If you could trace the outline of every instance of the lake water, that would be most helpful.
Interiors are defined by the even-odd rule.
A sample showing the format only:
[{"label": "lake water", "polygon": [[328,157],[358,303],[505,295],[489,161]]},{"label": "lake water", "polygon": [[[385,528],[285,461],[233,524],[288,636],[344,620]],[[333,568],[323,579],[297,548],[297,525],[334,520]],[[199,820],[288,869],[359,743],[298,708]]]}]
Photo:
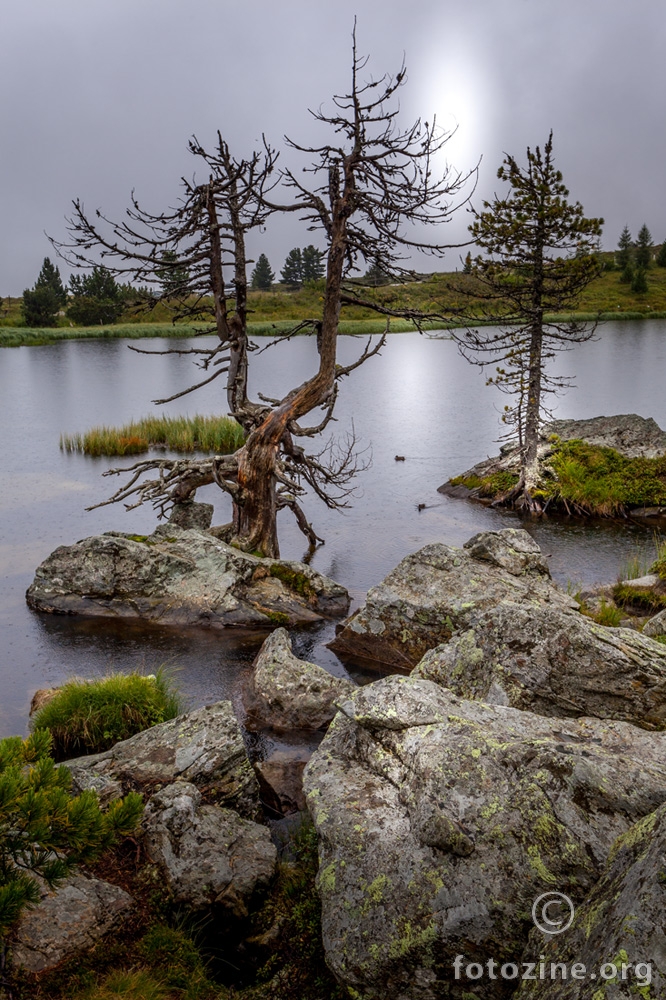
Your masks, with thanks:
[{"label": "lake water", "polygon": [[[25,732],[30,698],[36,688],[58,684],[71,675],[98,676],[111,669],[152,669],[165,662],[177,671],[177,681],[191,705],[238,695],[238,677],[256,654],[257,636],[174,629],[36,614],[28,609],[23,598],[37,565],[56,547],[110,529],[147,534],[157,522],[150,507],[128,512],[121,505],[85,512],[85,507],[106,498],[118,480],[100,478],[105,469],[125,463],[117,459],[92,459],[59,452],[59,433],[82,431],[95,424],[118,424],[151,412],[151,399],[172,394],[194,381],[197,373],[187,358],[136,355],[123,340],[93,340],[0,350],[0,423],[3,443],[0,518],[0,736]],[[438,495],[439,484],[498,450],[499,413],[505,399],[486,385],[482,372],[464,362],[452,341],[405,334],[391,336],[381,356],[370,361],[342,383],[333,432],[340,435],[353,426],[359,443],[372,457],[372,467],[358,477],[358,491],[348,512],[330,512],[315,500],[306,501],[306,513],[326,543],[314,556],[313,565],[349,588],[355,603],[406,554],[433,540],[459,545],[477,531],[519,524],[515,515]],[[557,416],[578,418],[636,412],[666,426],[666,397],[662,388],[666,362],[666,323],[659,321],[605,324],[596,340],[558,357],[557,369],[577,376],[577,386],[554,404]],[[650,531],[635,525],[548,520],[524,523],[548,555],[554,579],[586,584],[614,581],[622,559],[651,543]],[[309,376],[317,366],[314,340],[299,338],[254,356],[252,388],[275,398]],[[325,646],[335,626],[330,623],[295,633],[295,651],[343,675],[346,670]],[[226,410],[221,381],[162,408],[171,413],[212,413]],[[280,514],[282,556],[301,558],[306,545],[289,512]],[[207,487],[197,498],[215,503],[215,524],[229,520],[228,500],[216,487]],[[339,352],[343,364],[361,351],[364,339],[342,337]],[[142,349],[163,347],[165,342],[141,340]]]}]

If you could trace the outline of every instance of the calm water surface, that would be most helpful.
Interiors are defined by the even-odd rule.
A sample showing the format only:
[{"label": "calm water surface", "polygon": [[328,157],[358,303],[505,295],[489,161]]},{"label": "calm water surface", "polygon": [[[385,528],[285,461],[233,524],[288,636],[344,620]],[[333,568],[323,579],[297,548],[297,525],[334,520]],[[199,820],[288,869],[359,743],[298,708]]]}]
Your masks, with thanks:
[{"label": "calm water surface", "polygon": [[[192,705],[237,695],[238,679],[255,654],[259,637],[50,616],[29,611],[23,597],[36,567],[56,547],[111,528],[145,534],[157,523],[150,507],[127,513],[121,505],[88,512],[83,508],[106,497],[118,482],[100,474],[123,460],[64,455],[58,446],[60,432],[82,431],[95,424],[118,424],[151,412],[151,399],[168,395],[194,381],[192,363],[176,356],[150,357],[129,352],[127,340],[98,340],[0,350],[0,406],[3,456],[0,494],[0,736],[25,732],[30,697],[36,688],[60,683],[70,675],[97,676],[110,669],[152,668],[166,662],[178,671],[178,682]],[[502,397],[486,385],[483,375],[460,358],[453,343],[406,334],[392,336],[381,355],[343,381],[333,431],[341,434],[353,426],[359,442],[372,456],[372,467],[358,478],[357,495],[347,513],[329,512],[313,499],[305,508],[326,543],[315,555],[313,565],[349,588],[355,603],[406,554],[435,539],[459,546],[476,531],[518,524],[516,516],[440,496],[436,486],[485,457],[496,453]],[[580,418],[631,412],[653,417],[666,428],[663,374],[666,369],[666,322],[606,324],[597,340],[558,358],[558,370],[577,375],[577,387],[556,403],[557,416]],[[574,523],[549,519],[525,525],[548,555],[555,580],[588,583],[614,581],[621,560],[650,544],[650,531],[631,525]],[[252,390],[276,397],[314,372],[317,352],[312,339],[300,338],[254,357]],[[296,633],[295,651],[343,675],[346,670],[324,646],[334,629],[330,624]],[[224,412],[223,392],[213,384],[162,409],[172,413]],[[280,531],[283,557],[300,559],[306,547],[288,512],[281,513]],[[228,503],[217,487],[208,487],[198,498],[215,504],[215,524],[228,520]],[[365,341],[344,336],[339,347],[342,362],[356,357]]]}]

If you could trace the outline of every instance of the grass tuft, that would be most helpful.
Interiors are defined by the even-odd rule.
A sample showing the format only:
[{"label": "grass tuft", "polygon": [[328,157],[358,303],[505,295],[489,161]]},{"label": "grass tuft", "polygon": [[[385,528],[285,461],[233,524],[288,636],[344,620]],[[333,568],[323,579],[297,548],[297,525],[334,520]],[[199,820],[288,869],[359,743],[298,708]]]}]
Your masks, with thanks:
[{"label": "grass tuft", "polygon": [[95,427],[84,433],[60,436],[60,449],[69,453],[82,453],[93,457],[130,455],[144,453],[153,448],[162,448],[181,453],[201,452],[219,454],[231,454],[241,447],[244,441],[243,430],[233,418],[226,416],[206,416],[196,415],[192,417],[146,417],[119,428],[113,428],[105,426]]},{"label": "grass tuft", "polygon": [[88,683],[74,680],[68,682],[32,718],[30,727],[50,730],[52,737],[54,758],[59,761],[74,757],[101,752],[143,730],[176,717],[182,710],[181,700],[164,671],[159,669],[154,676],[145,676],[135,673],[126,674],[114,673],[102,679]]}]

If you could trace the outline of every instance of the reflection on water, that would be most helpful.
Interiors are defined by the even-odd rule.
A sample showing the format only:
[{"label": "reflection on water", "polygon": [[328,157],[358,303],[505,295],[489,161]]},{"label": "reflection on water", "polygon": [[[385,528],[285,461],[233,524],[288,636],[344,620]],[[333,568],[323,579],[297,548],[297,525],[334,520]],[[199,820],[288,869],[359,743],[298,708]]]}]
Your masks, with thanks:
[{"label": "reflection on water", "polygon": [[[0,735],[24,731],[31,693],[38,687],[57,684],[70,675],[96,676],[109,669],[154,668],[163,663],[171,664],[191,705],[238,694],[238,677],[251,661],[262,636],[150,627],[132,622],[94,621],[32,614],[23,598],[37,564],[56,547],[110,528],[146,534],[155,525],[153,510],[106,507],[86,513],[84,508],[107,497],[117,480],[101,479],[101,473],[121,461],[60,454],[59,433],[81,431],[94,424],[116,424],[151,412],[150,400],[171,394],[191,382],[192,370],[187,358],[137,356],[123,341],[77,341],[0,351],[0,411],[3,430],[3,477],[0,487]],[[442,497],[435,490],[444,480],[497,451],[501,398],[485,385],[484,375],[461,359],[453,343],[407,334],[392,336],[382,354],[342,383],[337,411],[336,434],[354,427],[361,446],[371,448],[372,467],[360,477],[350,511],[330,512],[314,501],[306,502],[306,513],[327,543],[314,555],[313,566],[347,586],[356,602],[406,554],[433,540],[459,545],[477,531],[517,524],[512,514]],[[579,418],[636,411],[666,427],[666,403],[660,382],[666,366],[666,322],[639,323],[607,324],[597,340],[558,358],[558,370],[576,374],[578,388],[557,403],[557,415]],[[583,583],[614,580],[620,562],[638,546],[649,547],[651,533],[634,525],[546,520],[525,524],[543,547],[557,581]],[[252,389],[277,396],[313,373],[317,357],[313,339],[300,338],[255,357]],[[324,645],[335,627],[329,623],[295,632],[295,652],[341,675],[347,671]],[[224,411],[223,393],[214,384],[163,408],[174,415]],[[281,513],[280,530],[283,556],[300,559],[304,550],[303,539],[286,511]],[[217,524],[228,520],[229,503],[216,487],[207,487],[199,498],[215,504]],[[364,340],[342,337],[339,353],[344,364],[359,354]]]}]

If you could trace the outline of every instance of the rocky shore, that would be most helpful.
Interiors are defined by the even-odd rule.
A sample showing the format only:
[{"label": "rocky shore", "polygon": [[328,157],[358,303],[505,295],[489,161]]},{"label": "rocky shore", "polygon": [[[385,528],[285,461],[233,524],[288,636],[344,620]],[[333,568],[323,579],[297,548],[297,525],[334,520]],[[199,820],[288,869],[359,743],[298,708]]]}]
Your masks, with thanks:
[{"label": "rocky shore", "polygon": [[[290,996],[280,984],[298,980],[290,943],[284,938],[287,916],[274,902],[285,883],[285,844],[306,803],[317,837],[321,935],[326,962],[342,995],[373,1000],[501,1000],[510,996],[566,1000],[635,997],[636,977],[614,982],[612,992],[599,994],[599,981],[521,983],[497,974],[473,983],[453,974],[457,956],[483,969],[547,960],[598,968],[613,960],[650,965],[650,998],[666,991],[666,939],[663,933],[666,775],[666,614],[627,618],[630,627],[603,626],[554,584],[540,549],[524,530],[506,529],[475,535],[462,549],[432,544],[403,560],[340,627],[332,647],[347,658],[380,663],[389,675],[360,688],[294,656],[286,629],[273,630],[257,657],[245,695],[246,727],[280,732],[328,730],[314,753],[247,755],[251,744],[228,701],[208,706],[149,729],[101,754],[67,762],[75,791],[94,789],[103,803],[137,789],[146,803],[138,842],[170,901],[207,920],[221,920],[230,947],[251,958],[272,949],[276,962],[264,992],[233,993],[240,998]],[[38,977],[121,928],[138,901],[120,884],[83,871],[21,918],[10,946],[13,966]],[[531,916],[535,900],[553,890],[565,894],[576,912],[570,928],[555,938],[536,929]],[[242,586],[249,585],[260,561],[221,550],[214,557],[249,565]],[[191,528],[166,545],[193,543],[197,551],[211,551]],[[55,593],[56,570],[39,572],[38,593]],[[128,559],[127,536],[110,535],[111,544]],[[645,590],[659,595],[665,582],[657,571]],[[164,545],[157,531],[150,552]]]}]

